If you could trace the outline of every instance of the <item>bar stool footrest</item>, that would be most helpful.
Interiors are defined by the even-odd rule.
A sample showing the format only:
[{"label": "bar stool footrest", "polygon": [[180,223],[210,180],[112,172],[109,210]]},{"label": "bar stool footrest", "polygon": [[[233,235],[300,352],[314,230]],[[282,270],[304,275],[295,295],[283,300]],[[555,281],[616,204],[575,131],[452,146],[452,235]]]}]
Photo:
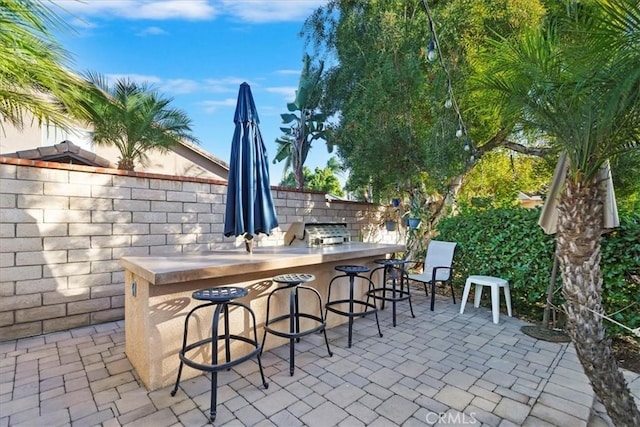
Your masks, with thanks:
[{"label": "bar stool footrest", "polygon": [[282,315],[272,319],[264,326],[265,330],[270,333],[277,336],[290,339],[302,337],[323,330],[326,326],[326,322],[321,317],[306,313],[297,313],[295,317],[298,318],[304,318],[314,320],[320,324],[312,328],[297,332],[286,332],[270,327],[270,325],[286,320],[290,320],[291,316],[288,314]]},{"label": "bar stool footrest", "polygon": [[[352,301],[348,299],[344,299],[340,300],[334,300],[325,304],[325,309],[334,313],[352,318],[362,317],[368,315],[377,313],[378,309],[373,303],[369,303],[364,301],[356,300]],[[352,303],[356,306],[365,307],[365,311],[359,312],[354,312],[344,311],[332,306],[342,304],[349,304]],[[367,307],[370,310],[366,310]]]},{"label": "bar stool footrest", "polygon": [[[212,372],[217,372],[230,369],[230,368],[250,359],[257,356],[261,351],[261,346],[251,339],[243,336],[233,335],[229,335],[229,341],[238,340],[257,347],[248,353],[247,353],[228,362],[212,365],[214,364],[205,364],[197,362],[187,357],[185,353],[205,345],[209,345],[213,342],[213,338],[206,338],[190,344],[180,351],[179,356],[180,360],[189,367],[203,371]],[[225,335],[219,335],[218,340],[225,340]]]},{"label": "bar stool footrest", "polygon": [[[395,302],[407,300],[411,298],[410,292],[402,290],[395,290],[395,291],[391,288],[376,288],[367,292],[367,296],[379,300]],[[384,293],[394,293],[394,291],[397,295],[396,297],[390,296],[385,296]],[[378,295],[377,292],[383,292],[383,295]]]}]

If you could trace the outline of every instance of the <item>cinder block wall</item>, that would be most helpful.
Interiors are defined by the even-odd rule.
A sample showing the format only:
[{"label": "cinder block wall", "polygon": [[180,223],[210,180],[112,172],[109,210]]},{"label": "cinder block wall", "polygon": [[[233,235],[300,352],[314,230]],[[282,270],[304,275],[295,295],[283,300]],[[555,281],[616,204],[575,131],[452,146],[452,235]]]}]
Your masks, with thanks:
[{"label": "cinder block wall", "polygon": [[[241,239],[223,238],[223,223],[227,187],[225,181],[128,172],[116,170],[0,157],[0,341],[121,319],[124,312],[124,273],[119,263],[121,257],[129,255],[156,255],[227,248],[241,245]],[[346,222],[354,240],[375,241],[392,241],[395,237],[381,230],[377,205],[356,202],[326,201],[323,193],[274,188],[273,193],[280,226],[269,236],[259,236],[258,246],[282,244],[284,233],[292,222]]]}]

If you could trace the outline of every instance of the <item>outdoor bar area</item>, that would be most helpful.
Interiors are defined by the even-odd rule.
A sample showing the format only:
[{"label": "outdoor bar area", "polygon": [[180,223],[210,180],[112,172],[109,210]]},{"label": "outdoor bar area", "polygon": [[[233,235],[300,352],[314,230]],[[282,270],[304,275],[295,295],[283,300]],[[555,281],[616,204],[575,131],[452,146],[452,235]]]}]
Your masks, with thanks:
[{"label": "outdoor bar area", "polygon": [[[315,247],[303,246],[269,246],[256,248],[249,254],[244,249],[161,256],[134,256],[121,258],[121,263],[125,270],[125,327],[126,355],[147,388],[153,390],[173,384],[180,361],[178,355],[182,344],[184,319],[186,315],[198,302],[191,299],[192,293],[199,289],[223,286],[236,286],[248,289],[248,296],[242,299],[243,303],[250,306],[257,318],[258,336],[262,338],[262,330],[266,313],[267,296],[276,286],[271,279],[278,274],[303,273],[314,274],[315,280],[307,284],[319,292],[324,302],[327,296],[327,287],[332,278],[340,274],[335,268],[339,265],[354,264],[376,268],[374,261],[405,249],[402,245],[355,242]],[[232,326],[249,334],[251,326],[245,312],[230,310],[229,316]],[[194,334],[204,338],[211,333],[211,321],[202,320]],[[317,302],[300,298],[300,311],[317,311]],[[329,315],[326,320],[328,329],[347,321],[345,317]],[[265,350],[287,343],[286,339],[269,336]],[[345,280],[345,285],[337,288],[335,298],[348,298],[349,287]],[[199,375],[200,371],[186,368],[181,376],[185,379]],[[271,310],[286,310],[282,301],[282,307],[272,305]],[[212,355],[202,354],[203,360]]]}]

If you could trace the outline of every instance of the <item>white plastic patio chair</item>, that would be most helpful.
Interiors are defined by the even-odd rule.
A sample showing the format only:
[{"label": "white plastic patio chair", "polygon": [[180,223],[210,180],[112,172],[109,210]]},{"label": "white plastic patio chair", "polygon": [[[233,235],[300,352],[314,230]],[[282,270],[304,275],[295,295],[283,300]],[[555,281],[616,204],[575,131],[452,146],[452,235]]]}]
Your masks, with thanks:
[{"label": "white plastic patio chair", "polygon": [[454,304],[456,304],[452,281],[453,271],[452,265],[456,243],[443,241],[431,240],[428,246],[424,264],[423,272],[418,274],[408,274],[408,279],[423,283],[426,295],[428,296],[427,285],[431,284],[431,311],[434,311],[436,283],[446,284],[448,282],[450,286]]}]

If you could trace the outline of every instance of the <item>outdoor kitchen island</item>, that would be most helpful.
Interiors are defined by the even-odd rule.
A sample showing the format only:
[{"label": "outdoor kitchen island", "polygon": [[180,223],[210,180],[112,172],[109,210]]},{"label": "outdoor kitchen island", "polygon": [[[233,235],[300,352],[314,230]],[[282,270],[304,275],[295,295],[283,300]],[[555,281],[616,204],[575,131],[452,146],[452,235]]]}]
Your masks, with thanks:
[{"label": "outdoor kitchen island", "polygon": [[[267,295],[276,286],[270,279],[276,275],[290,273],[309,273],[315,275],[316,280],[307,284],[318,289],[325,303],[328,284],[333,277],[340,274],[334,266],[349,264],[365,265],[375,269],[374,261],[405,250],[403,245],[353,242],[344,244],[317,247],[295,246],[272,246],[255,248],[252,253],[246,253],[245,249],[189,253],[161,256],[137,256],[123,257],[120,261],[125,270],[125,353],[147,389],[154,390],[175,383],[179,362],[178,353],[182,344],[185,315],[199,303],[191,300],[191,294],[198,289],[220,286],[240,286],[248,289],[248,296],[239,300],[251,307],[255,313],[258,327],[258,339],[262,339]],[[231,332],[249,335],[251,322],[244,311],[230,309]],[[211,328],[210,316],[199,321],[200,329],[190,327],[189,336],[201,338],[209,336]],[[317,311],[317,301],[300,298],[300,310]],[[287,339],[269,336],[265,350],[287,343]],[[346,322],[346,317],[329,314],[327,328]],[[276,304],[272,301],[271,311],[284,313],[289,303],[284,299]],[[182,376],[183,380],[203,373],[185,366]],[[347,298],[349,285],[345,283],[335,297]],[[334,287],[331,299],[338,288]],[[243,348],[233,349],[242,353]]]}]

